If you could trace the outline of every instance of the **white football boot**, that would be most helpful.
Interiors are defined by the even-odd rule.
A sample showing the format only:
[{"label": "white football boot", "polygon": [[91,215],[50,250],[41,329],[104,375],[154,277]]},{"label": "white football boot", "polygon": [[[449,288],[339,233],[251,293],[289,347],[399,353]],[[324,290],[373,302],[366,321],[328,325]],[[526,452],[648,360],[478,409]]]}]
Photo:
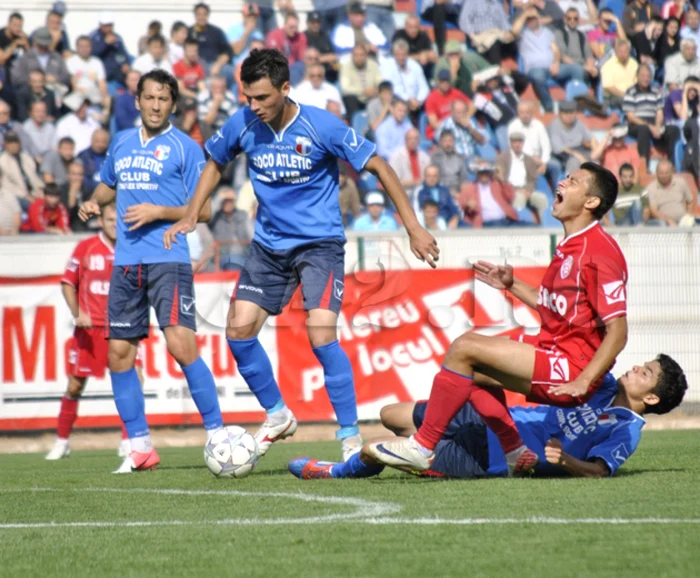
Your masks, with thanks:
[{"label": "white football boot", "polygon": [[293,436],[297,429],[297,421],[294,415],[288,409],[284,409],[269,415],[258,431],[254,436],[258,445],[259,455],[261,457],[265,455],[273,442]]},{"label": "white football boot", "polygon": [[46,460],[53,461],[59,460],[63,458],[69,457],[70,453],[71,453],[68,441],[66,438],[65,440],[60,438],[56,440],[54,447],[50,451],[45,457]]},{"label": "white football boot", "polygon": [[119,446],[117,451],[117,455],[121,458],[125,458],[130,455],[131,451],[131,445],[129,439],[122,439]]},{"label": "white football boot", "polygon": [[425,450],[411,437],[409,438],[401,438],[394,441],[389,441],[370,444],[368,450],[371,456],[381,463],[404,471],[419,472],[429,469],[434,458],[434,452],[431,452],[426,455]]},{"label": "white football boot", "polygon": [[342,454],[342,458],[345,463],[355,454],[361,451],[363,443],[361,435],[358,434],[342,439],[341,444]]}]

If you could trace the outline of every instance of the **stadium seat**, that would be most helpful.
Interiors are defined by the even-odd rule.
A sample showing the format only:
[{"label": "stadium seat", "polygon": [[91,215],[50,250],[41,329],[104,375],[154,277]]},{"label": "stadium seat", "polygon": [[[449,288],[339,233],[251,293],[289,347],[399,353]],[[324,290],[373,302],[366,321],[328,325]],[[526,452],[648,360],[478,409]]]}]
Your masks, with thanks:
[{"label": "stadium seat", "polygon": [[579,80],[570,80],[565,87],[565,99],[568,101],[574,101],[576,97],[589,94],[589,89],[587,85],[583,82]]},{"label": "stadium seat", "polygon": [[360,176],[359,181],[360,188],[365,192],[371,191],[375,191],[379,189],[379,182],[377,178],[372,174],[367,171],[363,171]]},{"label": "stadium seat", "polygon": [[535,190],[546,194],[550,202],[553,203],[554,199],[554,195],[548,182],[544,175],[539,175],[536,183]]},{"label": "stadium seat", "polygon": [[684,153],[684,144],[681,138],[675,143],[674,156],[674,163],[676,172],[682,172],[682,165]]},{"label": "stadium seat", "polygon": [[357,111],[352,118],[352,128],[359,134],[365,137],[369,128],[368,117],[367,113],[364,111]]},{"label": "stadium seat", "polygon": [[433,145],[433,142],[426,137],[426,132],[428,125],[428,119],[427,115],[424,111],[419,117],[419,124],[418,128],[420,135],[420,140],[419,147],[426,152],[429,152]]},{"label": "stadium seat", "polygon": [[599,10],[606,9],[612,11],[619,20],[622,21],[622,14],[626,4],[625,0],[602,0],[599,5]]},{"label": "stadium seat", "polygon": [[532,212],[529,208],[525,207],[525,208],[519,210],[518,213],[519,224],[524,225],[537,225],[535,218]]}]

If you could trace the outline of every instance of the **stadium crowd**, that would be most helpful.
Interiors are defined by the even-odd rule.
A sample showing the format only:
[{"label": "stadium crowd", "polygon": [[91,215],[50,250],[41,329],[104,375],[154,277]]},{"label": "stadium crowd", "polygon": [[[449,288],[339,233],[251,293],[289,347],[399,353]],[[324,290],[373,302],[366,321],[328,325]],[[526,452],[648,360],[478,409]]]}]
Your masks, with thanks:
[{"label": "stadium crowd", "polygon": [[[41,28],[26,31],[22,14],[15,11],[0,32],[0,235],[92,231],[98,224],[77,218],[78,207],[93,193],[113,135],[140,122],[134,99],[140,75],[159,67],[176,76],[181,90],[174,124],[202,145],[245,101],[240,88],[240,65],[251,50],[265,46],[280,49],[290,61],[293,100],[329,110],[377,144],[378,153],[393,166],[425,227],[434,230],[464,228],[553,225],[550,209],[559,179],[586,161],[598,162],[619,176],[620,192],[615,208],[603,219],[606,225],[694,226],[700,161],[700,16],[693,0],[599,0],[478,0],[423,0],[416,9],[397,18],[392,8],[407,4],[406,0],[313,0],[316,10],[306,15],[304,31],[291,0],[244,4],[242,21],[223,29],[211,23],[209,6],[196,4],[191,22],[175,22],[167,32],[158,20],[150,23],[131,55],[110,12],[100,13],[93,30],[68,30],[63,21],[67,5],[56,1]],[[223,268],[239,268],[252,237],[256,204],[243,157],[231,165],[215,198],[212,219],[189,238],[194,261],[208,262],[216,244]],[[360,231],[398,229],[397,216],[375,178],[340,163],[340,202],[346,228]]]}]

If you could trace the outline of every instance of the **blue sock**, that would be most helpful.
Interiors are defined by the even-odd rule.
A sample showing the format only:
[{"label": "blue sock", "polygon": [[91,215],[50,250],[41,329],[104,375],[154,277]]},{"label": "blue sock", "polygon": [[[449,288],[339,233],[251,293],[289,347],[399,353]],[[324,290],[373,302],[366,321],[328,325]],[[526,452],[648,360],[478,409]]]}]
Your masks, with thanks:
[{"label": "blue sock", "polygon": [[113,393],[116,406],[120,417],[124,424],[130,439],[149,435],[149,430],[145,414],[145,399],[136,369],[132,368],[123,372],[110,372]]},{"label": "blue sock", "polygon": [[384,466],[376,465],[366,465],[360,458],[360,452],[352,455],[346,462],[335,464],[330,471],[333,478],[363,478],[377,475],[383,471]]},{"label": "blue sock", "polygon": [[215,382],[212,374],[205,362],[200,357],[189,365],[181,367],[187,381],[190,392],[195,403],[202,417],[205,430],[211,430],[221,428],[223,424]]},{"label": "blue sock", "polygon": [[340,439],[358,434],[359,430],[356,426],[358,417],[352,367],[347,356],[337,341],[312,349],[314,353],[324,370],[325,385],[328,395],[337,417],[338,423],[341,429],[336,437]]},{"label": "blue sock", "polygon": [[278,385],[275,380],[270,361],[258,338],[254,337],[246,340],[227,340],[232,354],[238,365],[239,371],[263,408],[269,413],[285,408]]}]

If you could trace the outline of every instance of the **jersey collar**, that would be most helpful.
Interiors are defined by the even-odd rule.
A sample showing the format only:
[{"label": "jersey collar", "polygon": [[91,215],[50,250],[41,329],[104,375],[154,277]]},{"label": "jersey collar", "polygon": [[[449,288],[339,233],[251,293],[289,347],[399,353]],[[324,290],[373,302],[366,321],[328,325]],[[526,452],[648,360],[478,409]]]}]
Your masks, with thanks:
[{"label": "jersey collar", "polygon": [[301,111],[301,105],[290,97],[286,97],[297,106],[297,110],[294,116],[288,124],[282,128],[278,135],[269,123],[264,123],[270,130],[273,134],[276,141],[278,142],[282,142],[286,130],[290,128],[295,122],[299,116]]},{"label": "jersey collar", "polygon": [[571,239],[584,234],[596,226],[599,225],[599,221],[595,220],[589,225],[580,231],[571,234],[565,237],[559,244],[559,246],[564,246],[565,243]]},{"label": "jersey collar", "polygon": [[144,141],[143,126],[139,127],[138,132],[141,146],[145,148],[150,142],[161,136],[166,134],[171,131],[173,127],[172,123],[170,123],[167,129],[149,139],[145,140]]},{"label": "jersey collar", "polygon": [[112,254],[114,253],[114,246],[109,244],[107,240],[104,236],[102,232],[101,231],[98,235],[98,236],[101,242],[109,249]]}]

